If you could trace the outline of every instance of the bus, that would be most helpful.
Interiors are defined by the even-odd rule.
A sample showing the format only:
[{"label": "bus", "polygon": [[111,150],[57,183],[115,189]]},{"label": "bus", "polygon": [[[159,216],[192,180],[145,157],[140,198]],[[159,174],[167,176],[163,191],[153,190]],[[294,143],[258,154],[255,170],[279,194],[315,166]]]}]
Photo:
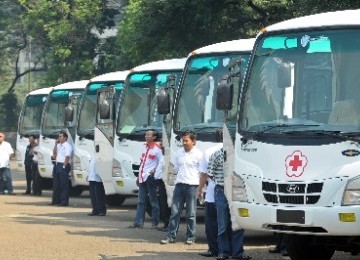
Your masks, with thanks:
[{"label": "bus", "polygon": [[[167,124],[164,129],[163,139],[163,143],[165,147],[165,154],[164,159],[166,172],[163,177],[167,192],[168,204],[171,205],[173,191],[175,187],[176,173],[173,166],[177,150],[182,147],[181,134],[187,130],[193,130],[197,135],[196,145],[202,152],[216,144],[215,135],[216,130],[223,127],[224,121],[224,112],[216,110],[216,93],[218,84],[222,81],[224,75],[227,74],[230,65],[235,64],[246,64],[254,43],[254,39],[242,39],[217,43],[203,47],[193,51],[188,55],[182,79],[176,93],[174,102],[166,100],[162,101],[168,104],[173,103],[172,120],[166,120]],[[226,115],[230,119],[233,115]]]},{"label": "bus", "polygon": [[[79,186],[85,188],[89,186],[89,183],[87,179],[89,171],[90,156],[95,152],[94,139],[94,132],[97,109],[97,95],[98,91],[112,87],[116,90],[115,103],[118,101],[121,90],[122,89],[127,75],[129,71],[119,71],[115,72],[112,72],[100,75],[90,79],[84,91],[79,110],[79,115],[75,140],[73,162],[73,171],[72,186]],[[106,169],[101,169],[101,172],[106,171]],[[111,204],[111,199],[109,199],[109,204]]]},{"label": "bus", "polygon": [[[69,137],[68,142],[73,145],[77,123],[77,114],[79,101],[88,82],[88,80],[82,80],[80,81],[76,81],[64,83],[54,87],[49,95],[42,114],[41,127],[39,142],[38,159],[38,163],[39,173],[43,178],[52,179],[53,163],[54,161],[52,157],[54,145],[60,131],[66,129]],[[81,187],[71,188],[71,194],[75,196],[82,193]]]},{"label": "bus", "polygon": [[[245,77],[239,104],[233,161],[232,184],[232,196],[229,201],[232,216],[241,227],[248,230],[260,230],[287,234],[287,250],[291,259],[330,259],[336,250],[358,253],[360,246],[360,144],[360,102],[359,73],[358,68],[360,53],[360,10],[346,10],[312,15],[287,20],[264,28],[258,35]],[[229,85],[222,102],[226,103],[232,99]]]},{"label": "bus", "polygon": [[17,170],[21,171],[25,171],[24,161],[25,157],[26,148],[29,144],[28,139],[29,135],[34,135],[39,136],[40,132],[41,115],[46,101],[49,93],[53,89],[50,87],[48,88],[44,88],[32,91],[27,94],[23,103],[18,122],[18,126],[17,133],[16,142],[15,159]]},{"label": "bus", "polygon": [[[156,98],[158,91],[166,85],[169,76],[174,76],[179,82],[185,63],[185,58],[180,59],[172,59],[156,61],[144,64],[131,69],[126,79],[125,84],[120,97],[119,105],[117,111],[117,120],[115,132],[95,130],[96,148],[96,166],[101,175],[103,181],[106,194],[109,195],[115,194],[117,199],[117,203],[120,204],[129,196],[136,196],[138,192],[136,181],[139,171],[141,152],[141,148],[145,141],[144,137],[146,130],[150,128],[157,130],[161,133],[162,117],[157,113]],[[104,171],[100,172],[100,169],[107,166],[113,166],[109,171]],[[114,150],[112,159],[110,158],[108,150]]]}]

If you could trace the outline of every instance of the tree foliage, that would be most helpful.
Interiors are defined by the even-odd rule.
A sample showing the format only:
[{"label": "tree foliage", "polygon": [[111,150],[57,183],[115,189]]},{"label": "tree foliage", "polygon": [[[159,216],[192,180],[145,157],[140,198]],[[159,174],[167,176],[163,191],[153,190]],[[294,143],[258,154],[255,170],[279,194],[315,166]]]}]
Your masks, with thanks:
[{"label": "tree foliage", "polygon": [[[254,37],[262,27],[294,17],[329,11],[360,8],[360,0],[311,0],[305,1],[293,0],[150,0],[3,0],[0,3],[0,38],[0,74],[2,81],[0,92],[16,93],[14,89],[23,86],[17,82],[30,71],[43,70],[43,77],[37,79],[37,86],[49,86],[74,80],[87,79],[106,72],[129,69],[134,66],[155,60],[187,56],[189,52],[199,47],[218,42],[242,38]],[[20,52],[31,49],[33,67],[21,72],[18,67]],[[107,29],[116,27],[118,31],[116,36],[106,37]],[[1,112],[4,111],[4,96],[0,101]]]}]

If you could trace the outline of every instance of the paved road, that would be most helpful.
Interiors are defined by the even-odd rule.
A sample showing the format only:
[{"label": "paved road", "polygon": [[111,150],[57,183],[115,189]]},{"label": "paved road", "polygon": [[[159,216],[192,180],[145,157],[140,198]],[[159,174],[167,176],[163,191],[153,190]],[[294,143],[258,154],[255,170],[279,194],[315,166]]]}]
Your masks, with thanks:
[{"label": "paved road", "polygon": [[[45,191],[42,197],[21,195],[25,188],[25,177],[23,172],[13,171],[14,186],[17,196],[0,195],[0,215],[1,223],[0,228],[1,232],[0,241],[1,248],[0,253],[0,259],[135,259],[170,259],[174,260],[195,259],[207,259],[197,254],[207,249],[204,231],[203,211],[199,213],[197,244],[189,246],[183,243],[182,239],[185,234],[185,224],[181,224],[177,243],[168,245],[160,245],[159,241],[164,238],[164,233],[150,228],[151,224],[148,217],[144,230],[134,230],[126,228],[131,224],[135,214],[136,198],[132,198],[125,201],[124,205],[118,208],[110,208],[106,217],[91,217],[86,214],[90,212],[90,201],[87,191],[80,198],[71,198],[69,207],[63,207],[49,206],[51,191]],[[255,259],[290,259],[276,254],[268,254],[268,248],[274,243],[272,234],[260,232],[246,232],[245,251]],[[347,254],[338,253],[332,259],[358,259]]]}]

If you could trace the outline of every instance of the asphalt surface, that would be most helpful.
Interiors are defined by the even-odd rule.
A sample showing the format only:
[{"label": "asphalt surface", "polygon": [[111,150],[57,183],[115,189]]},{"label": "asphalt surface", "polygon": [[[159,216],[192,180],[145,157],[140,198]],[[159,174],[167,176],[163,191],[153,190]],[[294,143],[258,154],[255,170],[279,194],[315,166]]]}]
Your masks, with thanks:
[{"label": "asphalt surface", "polygon": [[[161,245],[159,241],[165,237],[165,233],[151,228],[151,220],[147,217],[144,229],[127,229],[134,219],[136,207],[136,198],[128,198],[121,207],[109,208],[107,216],[103,217],[86,215],[91,211],[90,200],[88,192],[84,192],[82,196],[75,198],[71,198],[69,207],[48,206],[51,200],[51,191],[44,191],[41,197],[30,196],[21,194],[25,191],[25,173],[14,170],[12,172],[15,196],[5,195],[0,195],[0,215],[1,223],[0,228],[1,232],[0,241],[1,248],[0,253],[0,259],[145,259],[170,259],[174,260],[195,259],[210,259],[197,255],[207,249],[204,227],[203,210],[199,210],[198,214],[197,237],[196,243],[192,245],[184,245],[184,239],[186,228],[183,219],[179,230],[177,244]],[[279,254],[271,254],[267,252],[274,242],[274,238],[271,233],[257,232],[246,232],[245,243],[245,252],[254,259],[291,259],[287,257],[283,257]],[[347,253],[337,252],[332,259],[360,259]]]}]

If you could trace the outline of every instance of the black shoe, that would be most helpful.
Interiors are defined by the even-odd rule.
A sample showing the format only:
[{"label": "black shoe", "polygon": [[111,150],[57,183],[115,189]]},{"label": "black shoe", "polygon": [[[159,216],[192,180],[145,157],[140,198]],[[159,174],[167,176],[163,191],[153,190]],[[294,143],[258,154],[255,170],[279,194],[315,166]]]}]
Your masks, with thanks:
[{"label": "black shoe", "polygon": [[106,216],[106,213],[98,213],[97,216]]},{"label": "black shoe", "polygon": [[27,191],[22,194],[24,195],[30,195],[32,193],[29,191]]},{"label": "black shoe", "polygon": [[229,259],[229,256],[226,256],[220,255],[215,259],[218,260],[222,260]]},{"label": "black shoe", "polygon": [[167,232],[168,228],[164,226],[162,227],[157,227],[157,230],[164,232]]},{"label": "black shoe", "polygon": [[143,227],[143,226],[138,224],[135,224],[128,226],[128,228],[137,229],[142,229]]},{"label": "black shoe", "polygon": [[217,256],[217,254],[210,250],[207,251],[202,253],[199,253],[200,256],[209,257],[213,257]]},{"label": "black shoe", "polygon": [[92,212],[86,215],[91,216],[97,216],[98,214],[99,213]]},{"label": "black shoe", "polygon": [[289,256],[289,255],[286,249],[285,249],[281,251],[281,255],[284,256]]}]

